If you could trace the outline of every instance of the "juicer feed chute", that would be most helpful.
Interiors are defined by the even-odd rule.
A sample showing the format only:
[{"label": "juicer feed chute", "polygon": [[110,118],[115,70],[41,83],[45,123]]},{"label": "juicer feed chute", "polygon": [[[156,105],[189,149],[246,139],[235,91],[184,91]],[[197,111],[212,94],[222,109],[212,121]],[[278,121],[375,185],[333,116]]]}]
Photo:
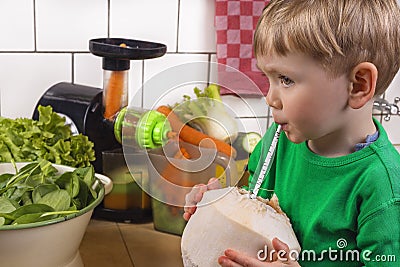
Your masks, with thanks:
[{"label": "juicer feed chute", "polygon": [[128,71],[130,68],[130,60],[139,60],[160,57],[166,53],[166,46],[162,44],[157,43],[119,38],[101,38],[97,39],[93,39],[89,41],[89,49],[92,54],[103,58],[102,64],[103,72],[103,97],[104,117],[109,120],[112,120],[116,113],[128,104],[127,87],[128,89]]}]

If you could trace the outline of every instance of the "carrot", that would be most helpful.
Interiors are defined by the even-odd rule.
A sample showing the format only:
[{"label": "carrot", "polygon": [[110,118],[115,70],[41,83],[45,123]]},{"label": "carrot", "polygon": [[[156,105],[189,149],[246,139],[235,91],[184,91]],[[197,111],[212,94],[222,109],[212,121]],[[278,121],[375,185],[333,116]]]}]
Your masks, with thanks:
[{"label": "carrot", "polygon": [[[171,162],[168,162],[167,166],[166,166],[161,175],[163,178],[175,184],[176,184],[174,180],[177,178],[181,177],[180,170],[175,167]],[[191,158],[189,154],[185,148],[181,147],[180,148],[175,154],[174,157],[176,159],[189,159]],[[186,185],[181,185],[184,186]]]},{"label": "carrot", "polygon": [[[110,119],[121,109],[122,101],[122,96],[124,92],[124,79],[125,71],[112,71],[109,79],[108,86],[105,93],[105,109],[104,116],[106,119]],[[126,44],[122,43],[119,47],[126,47]]]},{"label": "carrot", "polygon": [[[179,172],[180,172],[169,160],[167,165],[162,172],[161,175],[163,178],[173,183],[175,183],[174,180],[175,178],[179,178],[180,174]],[[178,150],[174,155],[174,159],[190,159],[191,157],[188,152],[185,148],[180,146]]]},{"label": "carrot", "polygon": [[[185,179],[181,181],[182,174],[182,170],[178,169],[175,165],[168,161],[166,166],[161,173],[161,177],[170,182],[174,184],[179,186],[188,187],[193,186],[192,182]],[[180,203],[179,198],[182,197],[181,194],[176,194],[178,193],[173,190],[177,187],[172,187],[161,182],[158,186],[162,191],[167,202],[168,203]],[[191,157],[185,148],[180,147],[178,151],[175,153],[174,158],[177,159],[190,159]],[[169,205],[168,208],[170,213],[174,216],[178,215],[181,211],[181,209],[174,206]]]},{"label": "carrot", "polygon": [[124,75],[124,71],[113,71],[111,74],[108,85],[105,97],[105,108],[104,117],[107,119],[111,119],[121,108],[121,99],[123,92]]},{"label": "carrot", "polygon": [[[220,140],[216,139],[201,132],[183,123],[179,118],[173,111],[172,109],[164,105],[157,108],[157,111],[165,115],[170,123],[171,127],[174,132],[178,133],[179,138],[188,143],[198,146],[209,148],[213,148],[215,147],[218,151],[227,155],[234,158],[236,157],[236,150],[230,145]],[[213,144],[210,142],[201,142],[207,139],[213,140]]]}]

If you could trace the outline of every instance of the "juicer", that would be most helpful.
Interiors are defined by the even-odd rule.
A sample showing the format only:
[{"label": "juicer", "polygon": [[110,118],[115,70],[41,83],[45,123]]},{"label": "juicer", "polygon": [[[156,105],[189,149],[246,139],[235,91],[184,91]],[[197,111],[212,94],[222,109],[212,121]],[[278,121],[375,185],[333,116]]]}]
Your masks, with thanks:
[{"label": "juicer", "polygon": [[81,133],[87,136],[94,143],[94,147],[96,159],[93,163],[96,172],[102,173],[102,152],[121,148],[121,144],[117,139],[114,132],[114,124],[120,110],[127,106],[128,102],[128,72],[130,68],[130,60],[141,60],[160,57],[166,53],[166,45],[152,42],[119,38],[98,38],[89,41],[89,49],[92,54],[102,57],[103,79],[103,88],[99,88],[76,84],[63,82],[58,83],[50,87],[39,100],[33,114],[33,119],[38,119],[38,113],[37,106],[41,105],[45,106],[49,105],[60,115],[66,118],[66,123],[70,126],[73,133]]},{"label": "juicer", "polygon": [[[39,115],[37,109],[39,105],[46,106],[50,105],[59,115],[65,117],[67,126],[69,125],[73,134],[84,134],[94,143],[94,147],[96,160],[92,163],[96,172],[106,174],[113,180],[111,173],[115,173],[113,168],[118,166],[126,167],[122,150],[121,140],[122,126],[132,131],[132,144],[140,149],[153,148],[162,145],[170,128],[167,120],[159,117],[154,111],[146,111],[139,108],[128,107],[128,75],[131,60],[142,60],[160,57],[166,53],[167,48],[164,44],[152,42],[120,38],[98,38],[89,41],[89,49],[91,53],[102,58],[103,78],[103,88],[99,88],[64,82],[57,83],[48,89],[39,100],[33,114],[33,119],[38,120]],[[107,207],[102,204],[96,209],[94,214],[100,217],[117,221],[127,221],[136,222],[145,221],[151,218],[150,198],[139,188],[132,189],[129,182],[129,186],[121,186],[124,195],[139,198],[139,203],[123,207],[113,206]],[[129,116],[138,120],[125,122],[124,116],[127,112],[136,116]],[[134,182],[127,168],[123,169],[123,175]],[[114,182],[114,188],[118,188],[118,183]],[[123,200],[119,200],[119,204],[124,205]],[[106,197],[113,197],[112,192]],[[115,203],[115,201],[110,201],[106,203]]]}]

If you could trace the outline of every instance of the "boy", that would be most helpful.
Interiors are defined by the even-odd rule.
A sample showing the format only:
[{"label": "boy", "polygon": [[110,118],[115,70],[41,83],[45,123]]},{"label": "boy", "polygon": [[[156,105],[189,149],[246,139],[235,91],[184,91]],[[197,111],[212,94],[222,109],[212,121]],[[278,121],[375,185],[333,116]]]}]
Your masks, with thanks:
[{"label": "boy", "polygon": [[[269,197],[268,191],[273,190],[278,197],[282,208],[291,220],[296,235],[305,254],[300,254],[297,261],[291,258],[287,246],[277,239],[273,240],[275,251],[284,250],[286,254],[275,255],[273,262],[264,262],[257,259],[256,255],[246,255],[228,248],[218,261],[223,266],[400,266],[400,156],[388,139],[385,130],[372,116],[373,99],[383,94],[399,69],[400,59],[400,12],[396,0],[339,0],[335,1],[317,0],[272,0],[263,12],[255,33],[254,46],[258,66],[268,77],[270,84],[267,101],[272,110],[275,123],[267,132],[250,157],[248,166],[250,174],[249,183],[250,190],[254,187],[271,142],[271,135],[279,123],[285,133],[280,136],[274,162],[261,187],[260,196]],[[208,185],[195,188],[187,197],[184,218],[188,220],[195,210],[194,204],[200,200],[203,192],[217,186],[212,179]]]}]

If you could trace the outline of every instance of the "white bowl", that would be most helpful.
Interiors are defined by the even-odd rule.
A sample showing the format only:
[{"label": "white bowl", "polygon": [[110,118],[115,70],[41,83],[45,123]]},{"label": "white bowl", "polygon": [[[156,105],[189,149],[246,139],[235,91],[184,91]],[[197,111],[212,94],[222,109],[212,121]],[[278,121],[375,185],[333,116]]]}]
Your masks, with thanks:
[{"label": "white bowl", "polygon": [[[94,209],[104,199],[105,191],[110,192],[112,188],[112,183],[110,179],[104,175],[96,174],[96,176],[100,181],[102,186],[98,186],[98,197],[88,206],[76,213],[62,217],[42,222],[28,224],[14,225],[7,225],[0,227],[0,265],[10,267],[23,267],[27,266],[32,267],[48,267],[63,266],[74,267],[83,266],[79,251],[79,247]],[[0,163],[0,174],[5,173],[15,173],[14,166],[10,163]],[[53,164],[61,173],[74,170],[72,167],[64,166]],[[28,163],[17,163],[17,167],[19,168]]]}]

